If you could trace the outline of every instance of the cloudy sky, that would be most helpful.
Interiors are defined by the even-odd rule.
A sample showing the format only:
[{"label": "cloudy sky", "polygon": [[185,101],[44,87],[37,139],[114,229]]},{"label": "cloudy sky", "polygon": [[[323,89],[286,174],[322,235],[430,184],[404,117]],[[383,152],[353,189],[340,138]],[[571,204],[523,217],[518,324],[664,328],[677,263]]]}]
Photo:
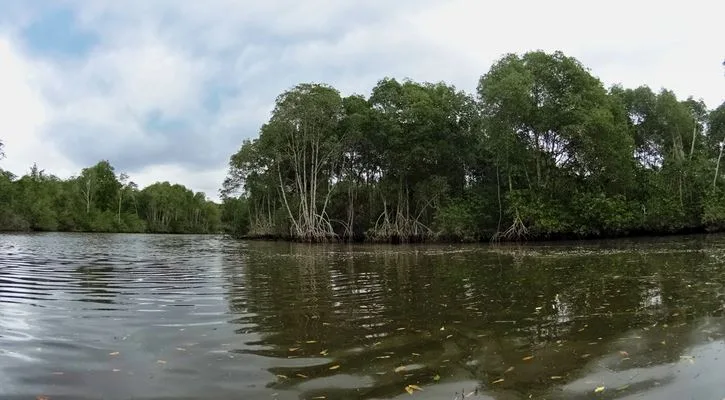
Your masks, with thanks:
[{"label": "cloudy sky", "polygon": [[426,81],[446,81],[473,92],[478,79],[502,54],[537,49],[560,50],[579,59],[607,84],[620,83],[631,88],[645,83],[654,89],[670,88],[680,96],[702,98],[712,109],[725,100],[724,52],[722,22],[725,6],[716,1],[692,0],[685,2],[615,0],[606,2],[518,0],[500,1],[468,0],[268,0],[259,2],[248,0],[0,0],[0,137],[6,144],[7,158],[0,161],[0,167],[22,175],[33,162],[64,179],[104,158],[142,186],[161,180],[182,183],[215,199],[230,157],[244,138],[257,136],[259,127],[268,117],[276,95],[299,82],[329,82],[345,93],[367,94],[377,80],[386,76]]}]

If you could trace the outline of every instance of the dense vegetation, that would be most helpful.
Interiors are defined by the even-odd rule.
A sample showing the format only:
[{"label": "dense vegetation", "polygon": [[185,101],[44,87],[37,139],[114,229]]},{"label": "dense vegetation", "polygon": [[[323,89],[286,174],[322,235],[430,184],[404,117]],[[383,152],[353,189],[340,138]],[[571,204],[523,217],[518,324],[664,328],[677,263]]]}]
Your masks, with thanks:
[{"label": "dense vegetation", "polygon": [[[166,182],[153,184],[141,190],[123,174],[117,176],[112,166],[105,160],[82,170],[79,176],[64,180],[47,174],[34,165],[27,174],[19,178],[7,171],[0,170],[0,231],[23,231],[27,230],[48,231],[125,232],[193,233],[215,233],[220,231],[220,211],[218,205],[207,200],[203,193],[195,193],[181,185],[173,185]],[[2,142],[0,142],[0,156],[2,156]]]},{"label": "dense vegetation", "polygon": [[322,84],[300,84],[278,96],[272,115],[256,139],[244,141],[239,151],[231,157],[229,174],[223,185],[223,218],[240,236],[281,237],[307,241],[360,240],[391,242],[442,239],[465,240],[512,240],[527,238],[595,237],[644,233],[654,234],[725,228],[725,190],[720,163],[725,132],[725,103],[714,110],[691,97],[681,101],[669,90],[654,91],[645,86],[632,89],[615,86],[607,88],[575,59],[560,53],[533,52],[505,55],[480,79],[475,97],[444,83],[421,83],[383,78],[368,97],[357,95],[343,97],[332,87]]}]

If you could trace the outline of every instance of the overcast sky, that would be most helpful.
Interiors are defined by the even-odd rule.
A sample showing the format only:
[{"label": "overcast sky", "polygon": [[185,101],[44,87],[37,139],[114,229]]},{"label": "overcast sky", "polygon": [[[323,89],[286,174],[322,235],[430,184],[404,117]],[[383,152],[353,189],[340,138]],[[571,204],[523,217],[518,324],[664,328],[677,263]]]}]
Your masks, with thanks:
[{"label": "overcast sky", "polygon": [[480,76],[504,53],[541,49],[548,51],[560,50],[579,59],[607,84],[620,83],[629,88],[645,84],[657,90],[665,86],[683,97],[703,98],[711,109],[725,101],[723,2],[696,0],[677,2],[618,0],[603,2],[572,1],[394,0],[265,0],[120,0],[0,0],[0,137],[6,144],[7,158],[0,161],[0,167],[21,175],[34,163],[63,179],[104,158],[141,186],[164,180],[181,183],[216,200],[230,158],[244,138],[256,137],[260,125],[268,118],[276,95],[298,83],[314,81],[332,84],[344,93],[368,94],[378,79],[387,76],[425,81],[446,81],[472,93]]}]

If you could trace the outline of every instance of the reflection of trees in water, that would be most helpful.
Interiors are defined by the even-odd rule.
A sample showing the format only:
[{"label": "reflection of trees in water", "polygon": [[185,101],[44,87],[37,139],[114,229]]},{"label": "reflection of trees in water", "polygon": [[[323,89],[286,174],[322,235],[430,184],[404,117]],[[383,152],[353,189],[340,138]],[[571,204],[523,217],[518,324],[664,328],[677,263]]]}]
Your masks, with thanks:
[{"label": "reflection of trees in water", "polygon": [[[235,275],[230,304],[233,312],[247,313],[246,321],[255,324],[265,350],[249,351],[278,358],[300,357],[299,367],[275,367],[270,372],[287,377],[274,384],[282,388],[315,378],[341,373],[370,376],[375,383],[368,389],[347,393],[357,398],[399,393],[402,384],[432,382],[434,376],[478,379],[485,385],[501,377],[506,379],[495,388],[520,392],[543,392],[556,383],[549,376],[573,377],[592,358],[610,353],[622,333],[659,324],[685,323],[695,316],[711,314],[723,306],[715,291],[722,288],[722,264],[707,263],[706,254],[698,252],[541,255],[525,256],[478,252],[444,252],[430,255],[406,247],[397,252],[371,246],[369,251],[345,252],[338,247],[252,244],[245,256],[243,277]],[[682,342],[668,342],[668,350],[657,362],[676,359],[682,351]],[[391,372],[400,365],[408,365],[407,371]],[[536,355],[532,361],[522,362],[527,355]],[[328,369],[339,363],[340,370]]]}]

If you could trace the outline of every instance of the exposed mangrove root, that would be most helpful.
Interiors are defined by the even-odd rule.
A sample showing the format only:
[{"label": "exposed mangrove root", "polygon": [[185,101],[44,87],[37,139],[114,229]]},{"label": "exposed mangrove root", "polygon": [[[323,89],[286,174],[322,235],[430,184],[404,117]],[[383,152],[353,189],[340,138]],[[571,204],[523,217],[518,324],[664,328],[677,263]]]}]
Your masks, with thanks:
[{"label": "exposed mangrove root", "polygon": [[492,236],[491,240],[492,242],[507,241],[518,241],[526,239],[529,235],[529,231],[523,222],[518,213],[516,215],[510,227],[502,232],[498,231]]},{"label": "exposed mangrove root", "polygon": [[387,204],[384,203],[384,210],[378,218],[374,227],[370,229],[366,232],[366,239],[372,242],[392,242],[407,243],[417,241],[424,241],[436,237],[435,232],[416,218],[410,217],[406,217],[400,206],[392,220],[387,210]]}]

